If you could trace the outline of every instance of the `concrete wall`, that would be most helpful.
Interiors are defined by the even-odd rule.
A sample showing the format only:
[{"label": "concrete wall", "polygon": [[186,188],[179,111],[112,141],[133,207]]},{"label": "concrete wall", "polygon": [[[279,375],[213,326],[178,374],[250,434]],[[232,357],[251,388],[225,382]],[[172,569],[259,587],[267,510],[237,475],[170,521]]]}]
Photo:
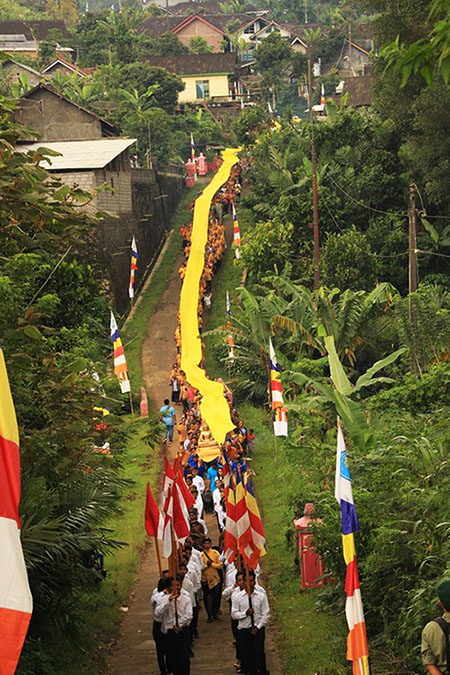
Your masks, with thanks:
[{"label": "concrete wall", "polygon": [[106,183],[110,187],[115,191],[103,191],[98,194],[97,201],[98,209],[118,213],[130,213],[132,210],[132,195],[131,172],[120,171],[120,172],[104,169],[95,171],[96,183],[96,188]]},{"label": "concrete wall", "polygon": [[223,52],[222,44],[224,37],[221,32],[211,26],[206,25],[205,23],[198,19],[192,21],[182,29],[176,32],[177,36],[182,43],[189,46],[191,39],[195,37],[201,37],[205,40],[214,48],[214,52]]},{"label": "concrete wall", "polygon": [[128,288],[130,268],[130,247],[133,234],[136,238],[139,256],[135,287],[136,290],[154,263],[166,237],[172,216],[178,204],[183,188],[183,177],[165,176],[150,170],[131,170],[132,196],[132,212],[119,214],[118,218],[108,217],[98,226],[96,248],[101,262],[108,270],[111,290],[114,297],[116,310],[120,313],[124,313],[129,306]]},{"label": "concrete wall", "polygon": [[196,90],[196,80],[209,80],[210,97],[228,97],[230,93],[229,88],[229,75],[195,75],[193,76],[182,76],[182,80],[185,85],[185,90],[179,93],[178,98],[179,103],[186,103],[198,101]]},{"label": "concrete wall", "polygon": [[41,135],[39,139],[43,141],[86,140],[102,138],[101,123],[96,117],[78,108],[71,103],[44,89],[39,89],[35,92],[30,94],[27,98],[22,100],[14,115],[16,121],[39,131]]}]

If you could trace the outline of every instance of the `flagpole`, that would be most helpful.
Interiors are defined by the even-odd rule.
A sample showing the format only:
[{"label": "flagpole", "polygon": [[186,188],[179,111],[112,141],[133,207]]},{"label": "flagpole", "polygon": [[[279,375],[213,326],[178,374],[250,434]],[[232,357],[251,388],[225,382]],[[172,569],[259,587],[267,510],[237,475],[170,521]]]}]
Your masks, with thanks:
[{"label": "flagpole", "polygon": [[158,541],[156,534],[154,537],[154,543],[156,551],[159,574],[160,578],[162,577],[162,565],[161,558]]},{"label": "flagpole", "polygon": [[134,410],[132,396],[131,388],[130,389],[129,394],[129,398],[131,413],[133,421],[134,419]]}]

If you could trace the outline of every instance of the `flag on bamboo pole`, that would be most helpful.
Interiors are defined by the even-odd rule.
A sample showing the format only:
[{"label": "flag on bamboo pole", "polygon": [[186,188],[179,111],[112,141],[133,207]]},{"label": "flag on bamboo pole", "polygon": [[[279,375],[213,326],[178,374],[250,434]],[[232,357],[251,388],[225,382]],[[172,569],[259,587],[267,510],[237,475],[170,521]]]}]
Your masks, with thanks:
[{"label": "flag on bamboo pole", "polygon": [[349,632],[347,639],[347,659],[353,661],[353,675],[370,675],[369,657],[364,615],[360,587],[354,539],[354,533],[361,529],[355,510],[345,442],[342,430],[338,422],[335,488],[335,496],[341,508],[341,522],[343,550],[344,559],[347,566],[345,586],[346,596],[346,615]]},{"label": "flag on bamboo pole", "polygon": [[239,224],[235,207],[234,202],[232,202],[232,207],[233,229],[233,241],[235,248],[235,256],[238,260],[240,257],[240,252],[241,240]]},{"label": "flag on bamboo pole", "polygon": [[185,540],[190,535],[190,528],[188,507],[179,484],[176,479],[173,488],[173,518],[172,516],[174,534],[177,542],[184,544]]},{"label": "flag on bamboo pole", "polygon": [[195,164],[196,154],[196,149],[194,140],[192,131],[190,135],[191,139],[191,159]]},{"label": "flag on bamboo pole", "polygon": [[231,308],[229,294],[227,290],[226,297],[226,303],[227,321],[228,339],[227,337],[228,345],[228,356],[230,360],[234,360],[234,341],[233,336],[231,332]]},{"label": "flag on bamboo pole", "polygon": [[173,487],[175,479],[173,469],[166,457],[165,459],[165,472],[163,478],[161,497],[161,506],[162,518],[160,518],[157,538],[163,542],[163,556],[167,558],[172,554],[172,544],[171,527],[173,516]]},{"label": "flag on bamboo pole", "polygon": [[146,501],[145,512],[145,527],[148,535],[153,537],[157,537],[160,524],[161,519],[162,521],[162,515],[157,505],[150,487],[149,483],[147,483]]},{"label": "flag on bamboo pole", "polygon": [[132,239],[131,250],[130,277],[129,286],[129,298],[133,299],[134,297],[135,271],[137,270],[137,265],[138,255],[136,241],[134,235]]},{"label": "flag on bamboo pole", "polygon": [[123,347],[115,317],[111,311],[110,327],[111,331],[111,341],[113,344],[114,372],[119,380],[121,391],[123,393],[129,393],[131,390],[126,361]]},{"label": "flag on bamboo pole", "polygon": [[240,468],[235,473],[235,509],[236,531],[238,545],[238,549],[246,562],[249,562],[252,553],[251,542],[251,530],[250,519],[245,498],[245,490]]},{"label": "flag on bamboo pole", "polygon": [[20,462],[18,428],[3,353],[0,348],[0,559],[0,672],[4,675],[14,675],[19,660],[32,612],[32,600],[20,538],[19,502],[20,498]]},{"label": "flag on bamboo pole", "polygon": [[251,547],[253,552],[250,557],[249,564],[252,569],[255,569],[259,561],[260,557],[266,554],[265,545],[266,540],[265,536],[265,532],[254,492],[251,478],[246,471],[245,476],[245,499],[250,520],[251,534]]},{"label": "flag on bamboo pole", "polygon": [[269,100],[268,102],[267,100],[268,111],[270,115],[273,115],[273,111],[272,107]]},{"label": "flag on bamboo pole", "polygon": [[224,554],[229,563],[233,562],[238,551],[237,538],[236,513],[235,488],[235,478],[231,468],[228,456],[224,447],[222,451],[224,461],[223,464],[223,477],[226,514],[224,533],[224,541],[223,548]]},{"label": "flag on bamboo pole", "polygon": [[324,84],[322,82],[321,89],[321,95],[320,104],[322,107],[322,111],[324,108],[326,103],[325,94]]},{"label": "flag on bamboo pole", "polygon": [[269,338],[270,377],[273,418],[274,432],[275,436],[288,436],[288,429],[287,412],[285,406],[282,392],[281,371],[277,361],[271,339]]}]

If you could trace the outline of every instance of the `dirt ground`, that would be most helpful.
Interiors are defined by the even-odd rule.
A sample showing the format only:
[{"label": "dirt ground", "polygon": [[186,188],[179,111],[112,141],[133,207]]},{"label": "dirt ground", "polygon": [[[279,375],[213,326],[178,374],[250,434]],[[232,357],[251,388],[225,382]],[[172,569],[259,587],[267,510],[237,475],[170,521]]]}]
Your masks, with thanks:
[{"label": "dirt ground", "polygon": [[[150,603],[151,594],[157,583],[158,571],[154,546],[153,541],[144,549],[140,569],[129,602],[129,608],[123,619],[121,635],[112,650],[106,671],[108,675],[157,675],[159,671],[156,660],[156,653],[152,635],[152,615]],[[180,258],[174,269],[155,312],[150,320],[141,355],[144,376],[149,396],[156,409],[162,405],[164,398],[169,397],[168,374],[174,361],[175,349],[173,338],[176,322],[181,286],[177,268],[182,264],[182,256],[180,251]],[[199,638],[194,645],[195,656],[191,661],[191,671],[192,675],[211,674],[234,674],[234,652],[227,605],[222,603],[222,616],[220,621],[206,625],[206,613],[203,607],[199,616]],[[269,627],[266,648],[268,667],[272,675],[281,675],[282,671]],[[218,530],[215,518],[206,513],[206,521],[214,545],[218,539]],[[175,442],[166,448],[169,459],[175,454],[177,446]],[[231,223],[227,227],[227,241],[231,240]]]}]

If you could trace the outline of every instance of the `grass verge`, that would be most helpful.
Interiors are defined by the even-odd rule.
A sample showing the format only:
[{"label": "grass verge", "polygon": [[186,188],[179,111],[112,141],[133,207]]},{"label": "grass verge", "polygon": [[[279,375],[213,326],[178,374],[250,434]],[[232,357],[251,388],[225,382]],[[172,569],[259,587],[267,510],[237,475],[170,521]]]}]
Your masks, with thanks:
[{"label": "grass verge", "polygon": [[257,439],[252,464],[255,474],[255,484],[264,523],[268,545],[267,554],[263,559],[263,571],[266,576],[271,595],[271,602],[277,629],[276,640],[286,675],[342,675],[349,672],[345,662],[345,650],[347,630],[342,616],[326,612],[318,612],[316,608],[317,590],[300,591],[300,578],[299,571],[294,562],[294,545],[290,534],[293,515],[290,508],[286,506],[283,484],[289,480],[289,471],[285,471],[288,460],[284,455],[282,443],[278,443],[277,459],[274,463],[274,439],[268,413],[249,404],[240,405],[240,412],[247,426],[254,429]]}]

